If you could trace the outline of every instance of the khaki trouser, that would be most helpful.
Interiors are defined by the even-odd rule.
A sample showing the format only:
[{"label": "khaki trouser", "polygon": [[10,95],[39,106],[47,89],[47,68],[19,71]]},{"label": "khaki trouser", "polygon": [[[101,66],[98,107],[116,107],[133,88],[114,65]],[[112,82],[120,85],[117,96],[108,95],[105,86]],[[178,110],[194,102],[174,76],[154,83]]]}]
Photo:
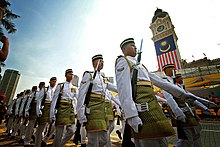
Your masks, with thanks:
[{"label": "khaki trouser", "polygon": [[202,147],[201,138],[200,139],[200,134],[202,127],[201,129],[201,125],[197,125],[199,126],[189,127],[184,127],[183,129],[186,135],[187,139],[178,139],[176,143],[175,142],[175,147]]},{"label": "khaki trouser", "polygon": [[64,127],[64,125],[57,125],[56,128],[55,138],[53,142],[53,146],[56,147],[60,147],[64,146],[67,141],[71,139],[72,135],[73,136],[76,129],[75,126],[75,124],[71,125],[67,125],[66,127],[66,131],[63,137]]},{"label": "khaki trouser", "polygon": [[91,147],[104,147],[106,145],[107,141],[107,131],[101,130],[103,131],[98,131],[88,132],[88,145],[86,146]]},{"label": "khaki trouser", "polygon": [[110,121],[109,122],[109,128],[107,132],[107,142],[106,147],[111,147],[111,140],[110,135],[111,133],[114,129],[114,121],[112,120]]},{"label": "khaki trouser", "polygon": [[46,144],[48,142],[51,137],[52,139],[52,137],[55,133],[55,128],[54,124],[53,124],[49,133],[50,133],[49,136],[49,137],[46,135],[43,137],[42,142],[43,140]]},{"label": "khaki trouser", "polygon": [[13,125],[13,123],[14,117],[11,117],[10,115],[7,125],[7,130],[8,132],[6,133],[11,133],[12,131],[14,123]]},{"label": "khaki trouser", "polygon": [[81,139],[81,144],[86,144],[86,131],[85,126],[81,125],[81,131],[80,129]]},{"label": "khaki trouser", "polygon": [[156,138],[152,139],[147,138],[143,139],[137,139],[133,140],[135,141],[135,147],[168,147],[168,142],[166,138]]},{"label": "khaki trouser", "polygon": [[41,147],[42,135],[42,134],[44,130],[47,125],[47,123],[43,123],[45,124],[39,124],[36,130],[35,139],[35,147]]},{"label": "khaki trouser", "polygon": [[26,128],[27,128],[26,124],[24,124],[25,119],[24,121],[23,117],[19,128],[20,130],[20,139],[25,139]]},{"label": "khaki trouser", "polygon": [[32,139],[31,138],[34,128],[35,122],[37,120],[29,120],[29,121],[25,134],[24,145],[29,145]]},{"label": "khaki trouser", "polygon": [[14,124],[13,127],[14,130],[13,131],[12,136],[16,136],[16,134],[19,128],[20,128],[21,120],[20,121],[18,117],[16,117],[13,123]]}]

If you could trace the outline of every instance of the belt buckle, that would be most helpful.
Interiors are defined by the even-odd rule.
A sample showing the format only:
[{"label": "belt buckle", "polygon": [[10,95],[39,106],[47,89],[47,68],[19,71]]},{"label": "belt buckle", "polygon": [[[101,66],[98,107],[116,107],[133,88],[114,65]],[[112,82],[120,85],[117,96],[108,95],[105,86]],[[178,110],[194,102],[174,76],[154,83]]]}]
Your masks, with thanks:
[{"label": "belt buckle", "polygon": [[149,107],[147,102],[143,104],[141,104],[141,109],[145,111],[149,111]]},{"label": "belt buckle", "polygon": [[149,111],[149,107],[147,101],[146,103],[140,104],[136,104],[136,105],[138,112],[142,112]]},{"label": "belt buckle", "polygon": [[184,112],[190,111],[189,110],[189,108],[188,107],[184,107],[180,109]]}]

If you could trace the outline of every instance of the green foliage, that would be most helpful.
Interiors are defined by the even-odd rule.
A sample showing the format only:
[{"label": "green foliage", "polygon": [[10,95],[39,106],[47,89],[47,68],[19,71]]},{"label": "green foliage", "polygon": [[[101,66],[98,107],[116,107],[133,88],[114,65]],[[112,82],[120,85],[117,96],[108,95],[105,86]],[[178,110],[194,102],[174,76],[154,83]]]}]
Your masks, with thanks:
[{"label": "green foliage", "polygon": [[1,19],[0,22],[0,36],[4,35],[3,28],[4,27],[7,32],[7,33],[12,34],[10,33],[14,33],[16,32],[16,28],[14,22],[13,24],[13,20],[20,17],[19,15],[15,14],[10,10],[9,11],[8,6],[12,5],[6,0],[1,0],[0,5],[0,12],[1,10],[3,14]]}]

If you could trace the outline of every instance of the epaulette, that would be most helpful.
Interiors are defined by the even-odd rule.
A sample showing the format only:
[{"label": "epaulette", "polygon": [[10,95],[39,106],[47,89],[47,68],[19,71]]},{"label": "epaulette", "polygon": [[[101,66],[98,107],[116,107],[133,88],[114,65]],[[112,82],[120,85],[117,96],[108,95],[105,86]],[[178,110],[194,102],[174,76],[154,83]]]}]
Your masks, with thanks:
[{"label": "epaulette", "polygon": [[58,83],[57,87],[59,84],[60,88],[60,92],[62,92],[64,85],[65,82],[61,82],[63,83]]},{"label": "epaulette", "polygon": [[123,57],[127,62],[130,69],[130,73],[131,72],[133,71],[133,67],[129,60],[128,59],[128,58],[122,55],[119,55],[117,58],[115,64],[115,68],[119,58]]},{"label": "epaulette", "polygon": [[58,83],[58,85],[61,85],[65,83],[63,81],[62,83]]},{"label": "epaulette", "polygon": [[92,74],[94,72],[92,71],[86,71],[83,73],[83,77],[86,73]]},{"label": "epaulette", "polygon": [[49,87],[48,85],[48,87],[44,87],[44,94],[48,91]]},{"label": "epaulette", "polygon": [[85,71],[83,74],[83,78],[85,74],[88,73],[89,73],[90,77],[90,80],[92,80],[92,74],[95,72],[91,71]]},{"label": "epaulette", "polygon": [[167,79],[167,77],[163,77],[162,79]]},{"label": "epaulette", "polygon": [[115,67],[119,58],[124,57],[123,55],[119,55],[120,56],[117,56],[115,63]]}]

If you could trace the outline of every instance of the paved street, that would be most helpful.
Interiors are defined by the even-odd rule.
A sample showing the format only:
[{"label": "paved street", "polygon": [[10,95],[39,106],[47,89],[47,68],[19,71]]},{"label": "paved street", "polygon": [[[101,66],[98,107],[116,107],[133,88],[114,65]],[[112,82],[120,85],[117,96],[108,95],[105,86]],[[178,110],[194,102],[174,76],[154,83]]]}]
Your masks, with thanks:
[{"label": "paved street", "polygon": [[[220,145],[220,121],[216,121],[214,122],[202,122],[202,130],[201,135],[202,139],[203,147],[219,147]],[[18,138],[12,139],[9,138],[5,132],[4,134],[5,129],[4,125],[0,125],[0,146],[8,147],[12,146],[21,147],[24,145],[22,143],[18,143]],[[111,135],[112,143],[112,147],[116,147],[121,146],[121,140],[118,138],[116,133],[115,132],[119,127],[120,126],[116,126],[116,128]],[[177,138],[176,135],[172,135],[174,136],[168,137],[169,147],[173,147],[173,145]],[[80,147],[80,145],[77,146],[72,143],[72,141],[70,141],[66,146],[76,147]],[[48,147],[51,147],[52,141],[52,139],[49,143]]]}]

